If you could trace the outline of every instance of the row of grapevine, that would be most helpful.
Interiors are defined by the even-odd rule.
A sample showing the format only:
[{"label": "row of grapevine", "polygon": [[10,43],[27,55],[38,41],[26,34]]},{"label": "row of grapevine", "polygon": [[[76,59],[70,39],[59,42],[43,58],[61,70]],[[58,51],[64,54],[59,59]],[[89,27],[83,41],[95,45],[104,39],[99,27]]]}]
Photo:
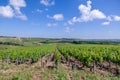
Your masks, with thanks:
[{"label": "row of grapevine", "polygon": [[17,60],[23,62],[30,60],[33,62],[39,61],[38,60],[39,58],[44,55],[53,53],[55,46],[51,45],[41,45],[43,46],[31,47],[24,47],[12,49],[0,50],[0,59],[3,61],[8,60],[10,62],[15,62]]},{"label": "row of grapevine", "polygon": [[19,61],[19,62],[23,63],[27,61],[30,61],[32,63],[38,61],[39,58],[47,54],[54,53],[55,60],[56,62],[60,61],[61,55],[61,54],[67,59],[65,60],[69,60],[71,56],[79,60],[84,66],[88,66],[92,64],[93,63],[97,63],[97,62],[99,63],[103,61],[106,61],[115,63],[120,65],[120,46],[111,45],[107,46],[109,45],[82,45],[66,44],[67,45],[63,44],[59,44],[58,46],[57,44],[57,49],[55,45],[45,45],[29,47],[24,47],[16,48],[12,49],[0,50],[0,60],[5,61],[8,63],[11,62]]},{"label": "row of grapevine", "polygon": [[70,57],[71,56],[75,57],[77,59],[81,62],[83,63],[83,65],[89,66],[91,63],[96,62],[109,61],[120,65],[120,46],[116,46],[108,45],[110,46],[106,45],[80,45],[68,44],[66,45],[60,45],[58,46],[58,50],[59,50],[61,54],[63,54],[64,57],[68,60]]}]

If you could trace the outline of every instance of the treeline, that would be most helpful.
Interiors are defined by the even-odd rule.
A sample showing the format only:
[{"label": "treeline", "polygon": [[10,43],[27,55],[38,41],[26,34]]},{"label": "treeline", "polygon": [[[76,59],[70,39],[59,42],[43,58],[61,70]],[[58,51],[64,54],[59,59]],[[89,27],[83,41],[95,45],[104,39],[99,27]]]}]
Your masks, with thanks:
[{"label": "treeline", "polygon": [[0,44],[6,45],[10,45],[19,46],[23,46],[25,45],[21,44],[10,42],[0,42]]},{"label": "treeline", "polygon": [[76,44],[117,44],[115,45],[120,44],[120,42],[110,41],[74,41],[71,43]]},{"label": "treeline", "polygon": [[114,41],[101,41],[103,40],[99,41],[93,40],[94,41],[90,40],[87,41],[86,39],[85,41],[79,40],[45,40],[47,41],[38,42],[41,43],[47,44],[52,43],[65,43],[78,44],[108,44],[106,45],[111,44],[117,45],[120,44],[120,42]]}]

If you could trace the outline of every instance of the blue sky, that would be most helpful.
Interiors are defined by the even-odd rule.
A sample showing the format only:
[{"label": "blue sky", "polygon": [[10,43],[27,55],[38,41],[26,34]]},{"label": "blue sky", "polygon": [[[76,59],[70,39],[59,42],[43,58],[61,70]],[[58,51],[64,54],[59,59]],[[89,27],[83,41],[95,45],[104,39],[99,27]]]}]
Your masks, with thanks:
[{"label": "blue sky", "polygon": [[26,37],[33,37],[52,38],[70,38],[89,39],[120,39],[120,4],[120,0],[0,0],[0,36],[7,36]]}]

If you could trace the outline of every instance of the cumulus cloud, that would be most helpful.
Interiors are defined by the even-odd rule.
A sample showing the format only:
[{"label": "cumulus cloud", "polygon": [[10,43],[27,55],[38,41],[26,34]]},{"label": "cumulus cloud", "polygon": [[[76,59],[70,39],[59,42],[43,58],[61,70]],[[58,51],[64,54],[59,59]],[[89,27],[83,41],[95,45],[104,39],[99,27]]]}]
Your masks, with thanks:
[{"label": "cumulus cloud", "polygon": [[91,21],[95,19],[102,19],[106,18],[105,14],[99,10],[97,9],[95,9],[91,10],[92,6],[91,8],[91,4],[92,2],[91,1],[87,1],[87,6],[86,6],[82,4],[78,7],[79,10],[81,14],[80,21],[83,22]]},{"label": "cumulus cloud", "polygon": [[105,26],[110,24],[110,22],[108,21],[104,22],[101,24]]},{"label": "cumulus cloud", "polygon": [[120,16],[115,15],[111,15],[107,17],[106,20],[111,21],[109,22],[114,21],[120,21]]},{"label": "cumulus cloud", "polygon": [[120,16],[114,16],[114,21],[120,21]]},{"label": "cumulus cloud", "polygon": [[26,15],[23,14],[20,9],[22,8],[20,7],[26,7],[26,4],[24,0],[10,0],[9,3],[12,7],[13,6],[15,14],[15,17],[18,18],[22,19],[23,20],[27,20],[27,19]]},{"label": "cumulus cloud", "polygon": [[11,18],[15,17],[23,20],[27,20],[27,19],[26,15],[22,13],[20,9],[22,8],[20,7],[26,7],[26,4],[24,0],[9,0],[9,4],[6,6],[0,6],[0,15],[3,17]]},{"label": "cumulus cloud", "polygon": [[74,17],[72,19],[67,22],[70,24],[74,24],[76,22],[80,22],[80,18]]},{"label": "cumulus cloud", "polygon": [[76,22],[86,22],[91,21],[95,19],[105,19],[106,17],[106,15],[101,11],[97,9],[93,9],[92,11],[92,5],[91,7],[92,2],[89,0],[87,1],[87,5],[82,5],[84,4],[79,5],[79,7],[78,8],[81,14],[81,16],[79,17],[74,17],[70,20],[67,22],[70,24],[74,24]]},{"label": "cumulus cloud", "polygon": [[55,14],[55,15],[51,17],[52,16],[47,15],[47,18],[53,19],[57,21],[62,21],[64,18],[63,14]]},{"label": "cumulus cloud", "polygon": [[40,0],[40,3],[46,6],[50,6],[55,4],[55,1],[53,0]]},{"label": "cumulus cloud", "polygon": [[69,19],[68,24],[73,24],[77,22],[85,22],[92,21],[96,19],[100,19],[107,20],[101,24],[103,25],[106,26],[104,25],[108,25],[113,21],[120,21],[120,16],[114,15],[107,15],[109,16],[106,15],[101,11],[97,9],[92,9],[92,5],[91,7],[92,2],[89,0],[87,2],[87,5],[80,4],[78,8],[78,10],[79,10],[81,15],[79,16],[81,17],[73,17],[70,21]]},{"label": "cumulus cloud", "polygon": [[110,22],[111,21],[113,21],[112,16],[109,16],[105,19]]},{"label": "cumulus cloud", "polygon": [[8,18],[12,18],[14,15],[12,8],[9,6],[0,6],[0,16]]},{"label": "cumulus cloud", "polygon": [[53,16],[53,20],[54,19],[58,21],[60,21],[64,19],[64,18],[63,14],[56,14]]},{"label": "cumulus cloud", "polygon": [[26,7],[26,4],[24,0],[11,0],[9,1],[10,5],[11,5],[15,7]]},{"label": "cumulus cloud", "polygon": [[107,17],[106,20],[108,20],[104,22],[101,24],[105,26],[108,25],[113,21],[120,21],[120,16],[115,15],[111,15]]}]

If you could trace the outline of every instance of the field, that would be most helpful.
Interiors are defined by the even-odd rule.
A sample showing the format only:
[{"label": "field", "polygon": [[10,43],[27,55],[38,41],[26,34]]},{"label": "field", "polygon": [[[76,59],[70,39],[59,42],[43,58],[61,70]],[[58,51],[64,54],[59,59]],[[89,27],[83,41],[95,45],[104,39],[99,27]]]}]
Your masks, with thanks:
[{"label": "field", "polygon": [[120,42],[117,40],[111,40],[113,41],[105,40],[101,41],[93,40],[83,40],[63,39],[57,39],[29,38],[18,38],[12,37],[14,38],[8,37],[0,37],[0,80],[120,80],[120,45],[119,47]]}]

